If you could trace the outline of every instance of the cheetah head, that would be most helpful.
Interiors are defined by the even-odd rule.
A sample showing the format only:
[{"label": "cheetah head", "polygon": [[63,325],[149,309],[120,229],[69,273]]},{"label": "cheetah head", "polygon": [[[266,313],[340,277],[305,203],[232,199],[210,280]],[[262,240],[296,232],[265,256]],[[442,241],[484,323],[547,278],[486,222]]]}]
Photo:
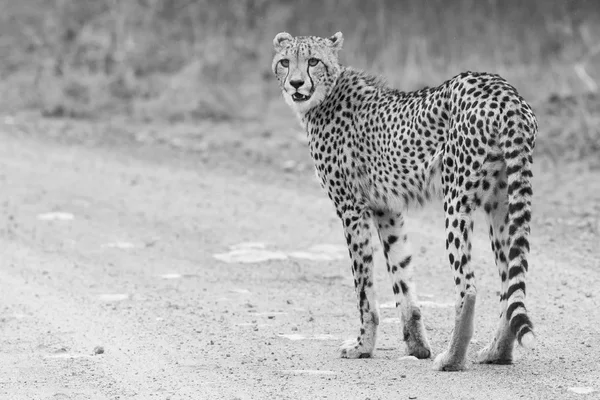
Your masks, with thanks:
[{"label": "cheetah head", "polygon": [[289,33],[283,32],[276,35],[273,41],[275,55],[272,64],[272,69],[278,80],[285,100],[292,109],[301,115],[322,102],[330,92],[336,81],[341,69],[338,59],[338,53],[343,43],[343,34],[339,32],[329,38],[313,37],[292,37]]}]

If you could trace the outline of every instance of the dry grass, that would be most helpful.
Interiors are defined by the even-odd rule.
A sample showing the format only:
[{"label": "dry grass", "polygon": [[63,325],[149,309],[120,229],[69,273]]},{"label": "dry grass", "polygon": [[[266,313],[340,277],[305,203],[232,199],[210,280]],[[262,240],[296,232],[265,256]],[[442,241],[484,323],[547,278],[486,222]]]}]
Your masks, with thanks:
[{"label": "dry grass", "polygon": [[80,118],[104,118],[117,115],[144,121],[178,121],[260,119],[279,113],[272,102],[281,102],[270,70],[271,40],[281,30],[300,35],[329,35],[340,29],[346,34],[343,62],[385,75],[391,84],[404,90],[437,84],[464,70],[481,70],[500,73],[515,85],[541,115],[540,150],[557,158],[586,156],[600,152],[598,85],[600,81],[600,9],[594,0],[374,0],[369,2],[357,0],[22,0],[0,0],[0,49],[4,57],[0,63],[2,106],[9,111],[35,109],[48,116]]}]

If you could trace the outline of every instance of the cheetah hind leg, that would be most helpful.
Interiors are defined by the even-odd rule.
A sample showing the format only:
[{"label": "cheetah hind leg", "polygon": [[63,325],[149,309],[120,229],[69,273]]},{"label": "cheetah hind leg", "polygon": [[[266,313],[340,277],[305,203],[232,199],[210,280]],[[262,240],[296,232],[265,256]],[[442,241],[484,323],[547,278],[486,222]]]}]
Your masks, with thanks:
[{"label": "cheetah hind leg", "polygon": [[474,292],[467,292],[464,299],[464,303],[460,313],[456,317],[455,329],[452,333],[449,348],[435,358],[433,368],[440,371],[459,371],[465,369],[465,353],[473,333],[474,327],[474,315],[476,296]]},{"label": "cheetah hind leg", "polygon": [[[509,269],[507,257],[509,253],[508,244],[508,201],[506,168],[502,167],[498,174],[498,182],[484,208],[486,212],[486,218],[489,224],[489,234],[492,248],[501,281],[501,293],[505,294],[508,289],[508,277]],[[511,332],[509,322],[506,317],[507,305],[506,296],[502,295],[500,303],[501,312],[495,336],[491,342],[477,353],[476,359],[478,363],[503,365],[512,364],[515,335]]]},{"label": "cheetah hind leg", "polygon": [[[497,364],[504,365],[513,363],[513,354],[516,337],[511,331],[509,320],[505,317],[508,311],[506,294],[509,288],[508,282],[509,270],[507,257],[509,253],[508,218],[508,201],[506,167],[501,167],[498,176],[499,181],[484,208],[490,228],[489,233],[496,264],[501,281],[501,300],[500,305],[501,311],[495,336],[491,342],[477,353],[476,359],[478,363],[487,364]],[[534,348],[533,334],[525,334],[521,340],[521,344],[527,348]]]},{"label": "cheetah hind leg", "polygon": [[509,323],[500,324],[500,325],[492,342],[478,352],[476,358],[477,362],[483,364],[494,364],[503,365],[512,364],[513,358],[513,352],[515,337],[510,330]]},{"label": "cheetah hind leg", "polygon": [[[510,326],[505,317],[505,313],[502,313],[500,317],[501,319],[496,334],[491,342],[485,347],[477,352],[476,360],[478,363],[485,364],[507,365],[513,363],[513,355],[516,339],[515,335],[511,331]],[[521,345],[528,349],[532,349],[536,347],[536,340],[534,335],[530,331],[521,337]]]}]

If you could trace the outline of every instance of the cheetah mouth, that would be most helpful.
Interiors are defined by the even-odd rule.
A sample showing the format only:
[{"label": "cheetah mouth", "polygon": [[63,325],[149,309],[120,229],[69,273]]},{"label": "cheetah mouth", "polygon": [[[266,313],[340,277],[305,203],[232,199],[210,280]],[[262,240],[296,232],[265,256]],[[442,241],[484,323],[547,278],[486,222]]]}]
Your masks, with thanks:
[{"label": "cheetah mouth", "polygon": [[311,96],[302,94],[302,93],[297,92],[291,95],[292,99],[295,102],[303,102],[308,100]]}]

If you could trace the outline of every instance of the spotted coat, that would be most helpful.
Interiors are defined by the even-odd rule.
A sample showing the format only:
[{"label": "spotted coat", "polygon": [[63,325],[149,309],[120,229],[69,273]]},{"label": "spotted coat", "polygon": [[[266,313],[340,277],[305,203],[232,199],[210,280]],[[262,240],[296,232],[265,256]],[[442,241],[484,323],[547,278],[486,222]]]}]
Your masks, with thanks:
[{"label": "spotted coat", "polygon": [[476,291],[474,271],[471,266],[471,241],[474,209],[483,208],[489,225],[489,234],[501,282],[500,319],[495,337],[478,355],[479,362],[488,363],[511,363],[514,341],[531,346],[534,341],[532,326],[525,307],[525,278],[529,248],[528,238],[531,215],[531,168],[537,121],[530,107],[510,84],[496,74],[464,72],[435,87],[412,92],[402,92],[389,87],[381,80],[358,70],[340,65],[337,56],[343,41],[341,32],[329,38],[295,37],[282,32],[276,36],[273,69],[279,81],[285,100],[297,114],[308,135],[310,151],[318,175],[342,222],[351,260],[361,322],[360,335],[341,347],[342,356],[350,358],[369,357],[373,354],[379,320],[373,285],[373,251],[369,223],[375,223],[381,240],[409,354],[422,358],[430,358],[431,352],[411,282],[410,269],[413,260],[403,228],[405,211],[414,205],[422,205],[433,197],[442,197],[445,214],[447,259],[454,276],[456,299],[456,322],[448,349],[436,358],[434,367],[441,370],[463,369],[468,345],[473,332],[473,313]]}]

